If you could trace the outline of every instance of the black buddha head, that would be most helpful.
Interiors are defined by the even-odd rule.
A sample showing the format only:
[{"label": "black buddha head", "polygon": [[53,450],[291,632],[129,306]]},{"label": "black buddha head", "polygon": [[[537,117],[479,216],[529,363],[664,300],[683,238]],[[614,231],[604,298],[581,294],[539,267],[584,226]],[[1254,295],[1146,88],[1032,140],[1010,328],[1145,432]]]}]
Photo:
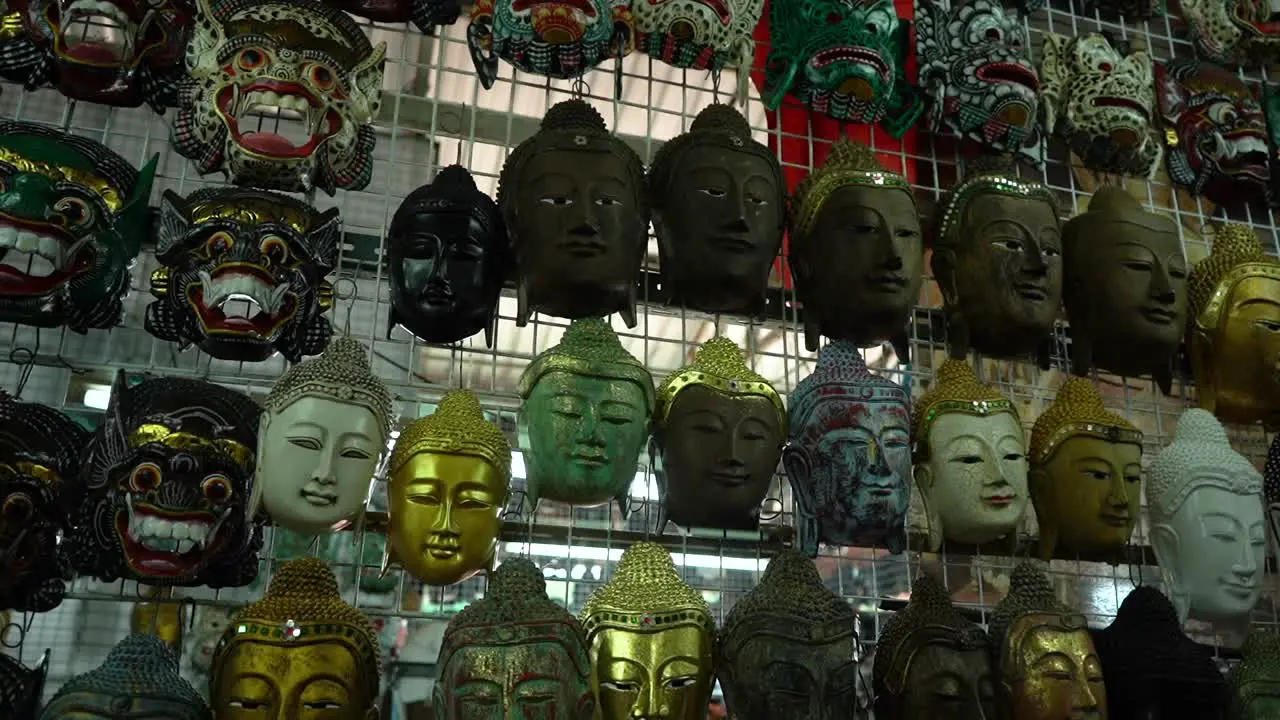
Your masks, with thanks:
[{"label": "black buddha head", "polygon": [[495,202],[478,189],[469,171],[458,164],[442,169],[431,183],[418,188],[408,195],[394,214],[386,244],[391,303],[388,332],[398,324],[419,338],[430,343],[455,343],[484,330],[487,345],[492,345],[498,302],[508,264],[508,242],[505,225]]}]

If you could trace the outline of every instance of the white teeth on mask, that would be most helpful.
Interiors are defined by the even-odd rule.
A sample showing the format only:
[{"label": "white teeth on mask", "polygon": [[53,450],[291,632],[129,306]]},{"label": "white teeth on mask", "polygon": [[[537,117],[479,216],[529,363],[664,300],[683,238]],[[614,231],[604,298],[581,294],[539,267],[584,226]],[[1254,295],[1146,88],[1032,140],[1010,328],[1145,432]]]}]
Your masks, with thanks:
[{"label": "white teeth on mask", "polygon": [[288,285],[272,286],[254,274],[235,272],[222,273],[218,278],[212,278],[206,271],[200,271],[200,278],[203,283],[203,300],[206,306],[212,308],[219,307],[232,300],[243,300],[272,316],[279,310],[288,289]]},{"label": "white teeth on mask", "polygon": [[205,547],[210,536],[209,532],[213,525],[204,521],[176,521],[161,517],[135,512],[131,500],[128,505],[129,513],[128,535],[131,540],[151,550],[180,554]]},{"label": "white teeth on mask", "polygon": [[[314,107],[306,96],[291,94],[280,94],[269,91],[257,90],[241,93],[238,86],[232,86],[235,90],[231,103],[232,112],[241,122],[241,132],[260,131],[278,135],[288,140],[296,147],[302,147],[318,133],[330,131],[326,122],[328,114],[324,107]],[[254,116],[258,118],[258,128],[245,120]]]},{"label": "white teeth on mask", "polygon": [[62,29],[63,41],[69,49],[86,43],[98,45],[111,51],[117,60],[132,58],[135,40],[139,34],[139,27],[133,24],[128,15],[117,5],[99,0],[76,0],[67,6],[62,15],[65,20]]},{"label": "white teeth on mask", "polygon": [[1232,140],[1227,143],[1230,149],[1231,157],[1254,152],[1267,153],[1267,145],[1262,139],[1251,136],[1246,136]]},{"label": "white teeth on mask", "polygon": [[0,263],[15,268],[30,277],[46,277],[61,269],[68,258],[72,258],[81,246],[77,243],[69,252],[63,250],[63,242],[58,238],[38,232],[6,226],[0,226],[0,252],[4,253]]}]

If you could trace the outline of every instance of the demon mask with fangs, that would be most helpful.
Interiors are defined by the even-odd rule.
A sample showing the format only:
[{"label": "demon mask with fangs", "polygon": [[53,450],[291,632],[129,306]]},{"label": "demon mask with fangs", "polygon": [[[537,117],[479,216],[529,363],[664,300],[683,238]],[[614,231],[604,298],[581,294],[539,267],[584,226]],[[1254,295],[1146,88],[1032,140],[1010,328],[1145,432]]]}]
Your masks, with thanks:
[{"label": "demon mask with fangs", "polygon": [[347,13],[311,0],[198,0],[199,12],[185,57],[190,77],[185,82],[172,130],[175,151],[194,161],[200,175],[223,171],[236,184],[292,192],[318,188],[331,195],[336,189],[361,190],[372,178],[372,154],[376,138],[371,124],[380,104],[386,49],[385,42],[372,47],[361,27]]},{"label": "demon mask with fangs", "polygon": [[332,306],[333,292],[325,277],[337,263],[340,212],[335,208],[320,212],[300,200],[275,193],[245,188],[205,188],[183,198],[169,190],[163,194],[156,257],[162,265],[151,274],[151,292],[157,299],[146,308],[145,327],[156,338],[196,346],[218,359],[254,362],[265,360],[278,351],[291,362],[323,352],[333,331],[325,312]]},{"label": "demon mask with fangs", "polygon": [[917,29],[917,51],[920,59],[919,84],[930,98],[929,125],[933,133],[943,128],[998,152],[1019,153],[1040,162],[1041,134],[1037,120],[1039,77],[1031,61],[1022,22],[994,0],[914,0]]},{"label": "demon mask with fangs", "polygon": [[92,328],[111,328],[122,315],[122,298],[129,288],[129,268],[137,254],[147,226],[148,202],[157,159],[153,158],[141,172],[96,141],[32,123],[0,120],[0,322],[14,322],[39,327],[66,326],[81,334]]},{"label": "demon mask with fangs", "polygon": [[64,554],[60,550],[65,510],[62,504],[66,484],[75,480],[79,469],[81,452],[88,441],[89,433],[63,413],[43,405],[21,402],[6,394],[0,394],[0,610],[13,609],[30,612],[43,612],[53,609],[63,600],[70,573]]},{"label": "demon mask with fangs", "polygon": [[[22,36],[4,45],[4,52],[0,52],[0,73],[26,84],[29,90],[50,84],[68,98],[115,106],[136,107],[145,103],[159,113],[176,104],[183,71],[183,53],[189,36],[194,10],[189,0],[8,0],[8,6],[21,22]],[[0,28],[0,43],[5,33]]]},{"label": "demon mask with fangs", "polygon": [[115,378],[108,408],[82,462],[77,490],[78,505],[70,513],[71,530],[63,542],[77,572],[107,581],[122,578],[159,586],[241,587],[256,579],[263,531],[247,517],[246,507],[255,465],[260,407],[247,395],[209,382],[178,378],[149,378],[131,387],[123,370]]},{"label": "demon mask with fangs", "polygon": [[1234,73],[1218,66],[1191,58],[1179,58],[1155,65],[1155,82],[1159,109],[1166,131],[1166,160],[1169,177],[1176,183],[1217,203],[1269,195],[1271,177],[1265,116],[1258,95]]}]

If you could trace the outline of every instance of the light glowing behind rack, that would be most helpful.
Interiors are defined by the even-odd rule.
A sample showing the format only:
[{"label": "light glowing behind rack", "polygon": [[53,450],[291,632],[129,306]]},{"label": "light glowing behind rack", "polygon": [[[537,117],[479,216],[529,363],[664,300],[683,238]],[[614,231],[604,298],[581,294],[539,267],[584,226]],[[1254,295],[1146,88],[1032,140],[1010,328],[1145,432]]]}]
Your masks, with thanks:
[{"label": "light glowing behind rack", "polygon": [[[624,549],[541,543],[508,542],[503,545],[504,554],[510,556],[528,556],[532,558],[567,559],[584,562],[618,562],[622,556]],[[768,563],[766,558],[749,558],[687,553],[674,550],[671,555],[675,565],[681,567],[707,569],[720,569],[730,571],[763,572]]]}]

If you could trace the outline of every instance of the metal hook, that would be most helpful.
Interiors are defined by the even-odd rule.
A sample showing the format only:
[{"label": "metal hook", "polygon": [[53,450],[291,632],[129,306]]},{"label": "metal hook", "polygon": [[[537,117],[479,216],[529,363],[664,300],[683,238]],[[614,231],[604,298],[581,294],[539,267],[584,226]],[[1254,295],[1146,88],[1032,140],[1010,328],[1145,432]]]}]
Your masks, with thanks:
[{"label": "metal hook", "polygon": [[[347,302],[342,331],[343,336],[349,337],[351,332],[351,321],[358,293],[358,286],[354,279],[344,276],[337,279],[333,285],[334,297],[337,302]],[[348,285],[351,291],[345,292],[339,289],[345,281]]]},{"label": "metal hook", "polygon": [[713,104],[719,104],[719,97],[721,76],[721,72],[719,68],[714,68],[710,71],[712,82]]}]

